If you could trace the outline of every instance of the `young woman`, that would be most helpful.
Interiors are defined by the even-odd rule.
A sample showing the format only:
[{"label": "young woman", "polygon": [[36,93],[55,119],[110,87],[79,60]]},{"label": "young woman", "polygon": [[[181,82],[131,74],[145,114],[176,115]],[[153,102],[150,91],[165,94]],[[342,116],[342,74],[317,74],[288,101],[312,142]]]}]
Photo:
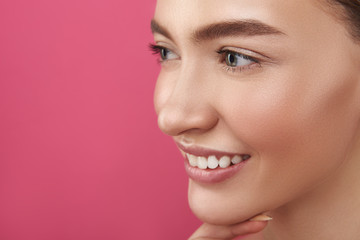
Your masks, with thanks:
[{"label": "young woman", "polygon": [[155,15],[151,24],[155,42],[152,48],[158,54],[162,66],[155,92],[155,108],[158,115],[158,123],[162,131],[173,137],[184,158],[185,168],[190,178],[188,195],[191,209],[205,223],[189,239],[232,239],[239,235],[250,234],[244,239],[290,240],[349,240],[360,239],[360,3],[356,0],[291,0],[287,1],[277,0],[158,0]]}]

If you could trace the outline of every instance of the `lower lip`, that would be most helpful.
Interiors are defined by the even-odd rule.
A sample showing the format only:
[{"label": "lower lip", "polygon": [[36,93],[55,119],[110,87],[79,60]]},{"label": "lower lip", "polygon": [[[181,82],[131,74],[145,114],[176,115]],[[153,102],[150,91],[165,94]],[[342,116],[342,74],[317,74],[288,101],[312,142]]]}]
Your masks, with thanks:
[{"label": "lower lip", "polygon": [[240,163],[231,166],[226,168],[221,168],[219,167],[215,169],[200,169],[196,167],[192,167],[187,159],[185,159],[185,169],[189,177],[193,180],[197,182],[210,184],[213,183],[219,183],[228,179],[235,175],[235,174],[242,169],[249,159],[245,160]]}]

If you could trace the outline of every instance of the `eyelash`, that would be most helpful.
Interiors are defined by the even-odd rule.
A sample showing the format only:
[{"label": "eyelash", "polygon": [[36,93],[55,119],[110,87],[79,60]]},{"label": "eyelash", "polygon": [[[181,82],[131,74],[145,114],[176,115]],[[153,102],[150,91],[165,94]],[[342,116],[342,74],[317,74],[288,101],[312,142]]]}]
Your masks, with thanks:
[{"label": "eyelash", "polygon": [[[241,72],[245,70],[248,70],[254,67],[261,67],[261,63],[260,60],[251,56],[247,55],[234,51],[226,49],[225,49],[217,51],[217,53],[221,55],[220,62],[224,65],[223,67],[225,71],[234,73],[237,72]],[[229,54],[236,55],[236,56],[249,61],[253,62],[253,63],[242,66],[229,66],[227,63],[227,57]]]},{"label": "eyelash", "polygon": [[[251,56],[247,55],[234,51],[226,49],[222,49],[215,52],[220,55],[220,61],[223,65],[223,69],[227,72],[232,72],[232,73],[245,71],[250,69],[254,67],[261,67],[261,61],[258,59]],[[253,62],[254,63],[246,65],[242,66],[229,66],[226,62],[226,57],[228,54],[232,54],[242,58]],[[154,44],[150,44],[149,47],[153,54],[159,56],[158,62],[161,64],[169,60],[163,59],[161,55],[162,54],[161,50],[166,50],[171,51],[167,48],[159,45]]]},{"label": "eyelash", "polygon": [[168,50],[168,48],[164,47],[154,44],[149,43],[149,48],[153,55],[157,55],[159,57],[158,60],[158,61],[160,64],[166,61],[165,59],[162,59],[161,52],[163,50]]},{"label": "eyelash", "polygon": [[163,47],[153,44],[150,43],[149,46],[149,48],[152,53],[152,54],[156,55],[160,54],[162,49],[163,49]]}]

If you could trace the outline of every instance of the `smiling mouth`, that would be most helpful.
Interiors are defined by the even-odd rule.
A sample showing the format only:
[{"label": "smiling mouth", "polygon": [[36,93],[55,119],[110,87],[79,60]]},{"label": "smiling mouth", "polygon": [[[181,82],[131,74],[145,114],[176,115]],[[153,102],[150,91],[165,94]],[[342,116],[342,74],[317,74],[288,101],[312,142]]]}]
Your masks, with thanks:
[{"label": "smiling mouth", "polygon": [[230,156],[232,155],[223,155],[219,157],[214,156],[216,155],[204,156],[198,156],[188,153],[185,152],[181,150],[183,154],[188,161],[191,167],[196,167],[200,169],[212,169],[223,168],[227,168],[240,163],[244,161],[249,159],[251,156],[247,154],[236,155]]},{"label": "smiling mouth", "polygon": [[227,152],[210,149],[192,145],[193,146],[185,146],[177,142],[176,143],[185,159],[185,169],[189,177],[193,180],[200,183],[210,184],[219,183],[224,181],[232,177],[238,173],[246,164],[251,158],[251,154],[233,153]]},{"label": "smiling mouth", "polygon": [[194,168],[198,168],[203,170],[207,169],[211,170],[228,168],[243,162],[251,158],[251,154],[242,154],[226,152],[194,146],[186,147],[178,142],[176,142],[177,145],[190,166]]}]

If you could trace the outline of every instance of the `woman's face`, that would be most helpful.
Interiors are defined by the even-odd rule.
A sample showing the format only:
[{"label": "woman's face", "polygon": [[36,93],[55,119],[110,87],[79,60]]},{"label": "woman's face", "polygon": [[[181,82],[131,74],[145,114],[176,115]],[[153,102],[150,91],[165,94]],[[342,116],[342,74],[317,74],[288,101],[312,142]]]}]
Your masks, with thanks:
[{"label": "woman's face", "polygon": [[[204,221],[216,224],[229,224],[245,220],[255,215],[281,206],[300,197],[333,176],[343,165],[356,137],[360,110],[360,57],[359,47],[351,40],[342,24],[319,1],[311,0],[296,1],[268,0],[158,0],[156,11],[152,25],[157,50],[162,58],[162,69],[158,78],[155,94],[155,106],[161,130],[172,137],[185,151],[198,156],[216,155],[218,159],[223,155],[251,156],[227,177],[214,180],[205,179],[220,169],[194,169],[198,177],[189,180],[189,203],[194,213]],[[177,161],[183,161],[180,155]]]}]

